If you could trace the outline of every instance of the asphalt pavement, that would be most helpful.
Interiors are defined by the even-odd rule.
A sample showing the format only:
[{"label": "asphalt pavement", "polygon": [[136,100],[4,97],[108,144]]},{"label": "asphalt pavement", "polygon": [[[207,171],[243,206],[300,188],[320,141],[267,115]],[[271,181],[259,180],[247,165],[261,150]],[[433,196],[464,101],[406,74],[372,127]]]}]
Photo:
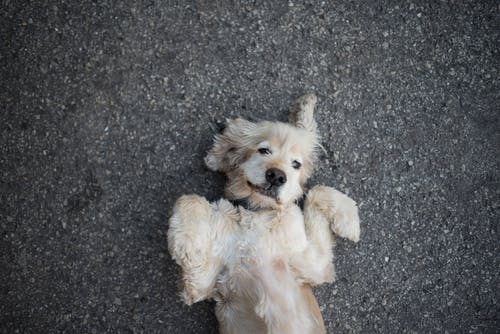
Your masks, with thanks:
[{"label": "asphalt pavement", "polygon": [[211,302],[202,302],[189,307],[182,305],[177,284],[178,269],[168,255],[166,237],[168,216],[174,202],[179,195],[193,192],[214,200],[222,196],[224,177],[206,170],[203,161],[218,121],[237,116],[286,121],[289,103],[306,92],[318,94],[317,119],[325,152],[309,185],[322,184],[336,187],[359,201],[363,232],[359,244],[338,240],[335,250],[336,282],[314,288],[329,332],[340,333],[500,333],[500,53],[500,6],[498,1],[208,1],[26,1],[2,0],[0,8],[0,333],[215,333],[218,329]]}]

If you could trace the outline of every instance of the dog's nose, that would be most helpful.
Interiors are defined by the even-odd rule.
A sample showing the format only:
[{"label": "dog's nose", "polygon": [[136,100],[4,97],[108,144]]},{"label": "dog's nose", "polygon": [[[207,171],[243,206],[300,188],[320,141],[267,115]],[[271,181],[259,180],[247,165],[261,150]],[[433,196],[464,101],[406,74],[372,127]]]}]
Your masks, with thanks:
[{"label": "dog's nose", "polygon": [[271,168],[266,171],[266,180],[272,185],[276,186],[280,186],[286,183],[287,179],[285,174],[282,170],[275,168]]}]

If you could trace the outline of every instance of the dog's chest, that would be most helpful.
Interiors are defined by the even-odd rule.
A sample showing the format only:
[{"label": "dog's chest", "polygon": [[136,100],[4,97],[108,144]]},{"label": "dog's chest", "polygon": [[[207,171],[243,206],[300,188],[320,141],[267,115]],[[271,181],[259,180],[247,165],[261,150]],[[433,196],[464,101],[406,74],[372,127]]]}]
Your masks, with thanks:
[{"label": "dog's chest", "polygon": [[303,250],[307,245],[302,212],[299,208],[294,206],[284,212],[268,211],[249,211],[244,209],[240,211],[240,218],[239,227],[236,238],[235,248],[232,254],[242,260],[259,261],[260,259],[285,258]]}]

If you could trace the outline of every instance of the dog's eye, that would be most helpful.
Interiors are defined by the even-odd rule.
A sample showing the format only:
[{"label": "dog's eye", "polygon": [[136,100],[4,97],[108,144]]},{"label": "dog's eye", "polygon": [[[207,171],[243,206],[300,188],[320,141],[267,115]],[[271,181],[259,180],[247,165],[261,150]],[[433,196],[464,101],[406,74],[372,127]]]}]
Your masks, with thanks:
[{"label": "dog's eye", "polygon": [[295,160],[293,161],[292,162],[292,167],[296,169],[300,169],[301,165],[302,165],[299,161]]},{"label": "dog's eye", "polygon": [[271,151],[267,148],[259,148],[258,151],[259,153],[264,155],[271,154]]}]

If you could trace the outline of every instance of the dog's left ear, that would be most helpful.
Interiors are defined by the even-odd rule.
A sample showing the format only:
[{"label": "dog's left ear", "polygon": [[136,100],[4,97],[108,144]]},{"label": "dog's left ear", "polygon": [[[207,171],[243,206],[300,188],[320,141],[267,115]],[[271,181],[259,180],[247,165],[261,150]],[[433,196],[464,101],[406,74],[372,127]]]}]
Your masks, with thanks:
[{"label": "dog's left ear", "polygon": [[215,171],[227,172],[235,168],[242,160],[244,158],[246,149],[252,144],[256,128],[256,124],[241,118],[230,120],[228,120],[225,128],[221,134],[215,136],[214,143],[212,147],[205,158],[205,163],[210,170]]},{"label": "dog's left ear", "polygon": [[296,99],[289,109],[289,123],[299,128],[302,128],[316,134],[317,129],[317,125],[314,119],[314,109],[317,102],[317,98],[315,94],[306,94]]}]

